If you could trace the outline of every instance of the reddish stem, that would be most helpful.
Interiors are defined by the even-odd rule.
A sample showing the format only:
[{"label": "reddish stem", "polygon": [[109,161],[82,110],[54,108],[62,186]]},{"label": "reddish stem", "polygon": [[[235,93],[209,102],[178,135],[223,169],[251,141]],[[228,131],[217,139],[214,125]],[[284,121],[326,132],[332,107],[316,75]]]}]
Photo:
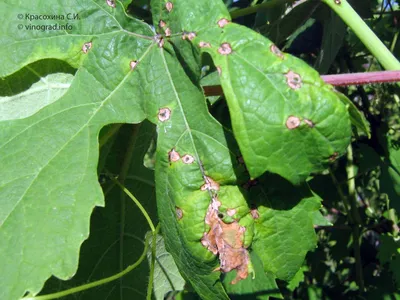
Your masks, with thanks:
[{"label": "reddish stem", "polygon": [[[400,71],[383,71],[379,72],[355,73],[340,74],[336,75],[322,75],[321,78],[327,83],[336,86],[361,85],[377,83],[400,82]],[[222,88],[219,84],[214,86],[203,86],[204,91],[206,96],[218,96],[223,94]]]}]

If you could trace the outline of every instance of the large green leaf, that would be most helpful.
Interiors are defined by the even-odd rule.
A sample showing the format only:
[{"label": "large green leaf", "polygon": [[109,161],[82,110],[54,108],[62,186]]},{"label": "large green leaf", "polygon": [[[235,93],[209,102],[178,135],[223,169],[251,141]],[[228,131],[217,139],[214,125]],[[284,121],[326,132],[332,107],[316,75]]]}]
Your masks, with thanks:
[{"label": "large green leaf", "polygon": [[[300,60],[281,52],[267,39],[249,29],[230,22],[228,13],[220,2],[212,1],[202,2],[202,6],[210,11],[205,22],[204,12],[195,1],[182,1],[175,4],[169,14],[175,16],[173,26],[181,30],[195,33],[191,42],[199,47],[201,51],[210,54],[221,75],[221,83],[228,102],[234,132],[250,174],[254,179],[267,171],[279,174],[294,183],[303,182],[310,173],[321,171],[327,167],[328,163],[344,153],[350,141],[350,122],[347,108],[340,100],[330,86],[325,84],[316,72]],[[188,10],[197,12],[188,18],[185,14]]]},{"label": "large green leaf", "polygon": [[[148,54],[156,49],[152,30],[146,24],[126,18],[121,5],[113,8],[102,1],[88,1],[83,4],[79,1],[66,1],[57,4],[37,1],[25,2],[12,1],[11,3],[1,3],[1,12],[7,26],[2,27],[1,37],[3,46],[1,52],[4,62],[1,72],[2,76],[9,74],[38,59],[49,58],[63,59],[77,66],[82,63],[70,88],[60,99],[28,118],[0,123],[0,163],[1,167],[0,188],[0,258],[3,268],[0,277],[0,299],[16,299],[29,290],[34,295],[40,290],[45,280],[52,274],[62,279],[70,278],[77,268],[79,247],[89,232],[89,217],[95,205],[103,205],[103,196],[97,180],[96,167],[98,159],[98,133],[103,126],[109,123],[137,123],[145,118],[144,106],[137,100],[144,99],[146,82],[141,83],[141,77],[145,77]],[[73,11],[81,14],[81,19],[74,24],[74,34],[58,31],[43,32],[16,29],[15,18],[20,11],[34,13],[40,10],[62,15]],[[140,60],[143,65],[133,70],[130,65],[131,60]],[[82,49],[83,44],[91,41],[93,46]],[[139,36],[136,32],[147,33],[149,37]]]},{"label": "large green leaf", "polygon": [[265,270],[274,274],[277,278],[289,281],[293,278],[303,264],[307,252],[315,249],[317,240],[314,228],[315,215],[321,206],[321,199],[312,193],[307,186],[299,187],[292,186],[288,181],[276,176],[266,176],[261,179],[260,184],[251,190],[251,198],[257,211],[257,217],[255,220],[255,234],[252,248],[263,261]]},{"label": "large green leaf", "polygon": [[[208,299],[227,299],[227,297],[219,280],[219,272],[212,272],[218,265],[217,257],[205,248],[200,241],[206,228],[204,221],[211,198],[209,193],[200,189],[205,182],[205,176],[209,177],[220,184],[230,184],[235,183],[236,177],[232,164],[237,154],[231,154],[227,146],[223,129],[208,113],[204,97],[197,87],[193,86],[183,70],[176,67],[176,62],[168,52],[160,50],[158,54],[154,54],[152,58],[153,63],[162,71],[159,94],[152,95],[148,100],[158,102],[158,107],[162,108],[158,125],[157,159],[156,163],[157,201],[158,210],[167,249],[173,256],[184,278],[192,284],[201,297]],[[168,119],[163,118],[166,111]]]},{"label": "large green leaf", "polygon": [[[156,300],[164,300],[167,293],[174,291],[182,291],[184,288],[185,282],[180,274],[174,261],[171,255],[166,251],[164,241],[161,235],[157,235],[156,240],[156,259],[154,271],[154,293]],[[151,249],[149,248],[147,257],[150,264],[151,258]],[[150,233],[147,237],[151,242],[152,236]],[[152,244],[150,241],[150,247]]]},{"label": "large green leaf", "polygon": [[[146,220],[132,200],[128,198],[122,190],[105,176],[102,185],[105,196],[105,208],[95,208],[91,218],[91,230],[89,238],[83,243],[80,253],[78,271],[71,280],[65,281],[53,277],[47,281],[42,293],[57,292],[111,276],[121,271],[136,261],[141,255],[144,249],[145,234],[149,229]],[[143,159],[155,129],[151,123],[146,121],[139,125],[125,125],[101,148],[100,157],[105,156],[105,169],[120,178],[125,177],[124,184],[142,204],[155,222],[156,218],[154,172],[145,168],[143,164]],[[65,299],[121,299],[141,299],[146,297],[146,292],[143,287],[147,285],[149,270],[148,265],[144,262],[124,277],[106,284],[71,295]]]}]

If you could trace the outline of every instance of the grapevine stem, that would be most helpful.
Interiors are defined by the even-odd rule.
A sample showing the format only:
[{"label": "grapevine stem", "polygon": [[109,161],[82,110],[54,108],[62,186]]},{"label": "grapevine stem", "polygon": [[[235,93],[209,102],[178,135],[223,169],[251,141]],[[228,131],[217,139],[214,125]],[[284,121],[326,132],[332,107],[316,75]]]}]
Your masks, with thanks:
[{"label": "grapevine stem", "polygon": [[21,300],[45,300],[56,299],[75,293],[79,292],[101,285],[105,284],[120,278],[134,269],[139,265],[140,265],[145,258],[147,253],[149,242],[146,240],[144,249],[139,259],[133,264],[129,266],[124,270],[112,276],[96,281],[83,285],[76,287],[63,291],[51,294],[39,296],[21,298]]},{"label": "grapevine stem", "polygon": [[[380,72],[351,73],[346,74],[328,75],[322,75],[321,78],[323,80],[327,83],[336,86],[361,85],[376,83],[400,82],[400,71],[382,71]],[[204,91],[206,96],[218,96],[223,94],[222,88],[219,84],[214,86],[203,86]]]},{"label": "grapevine stem", "polygon": [[359,15],[358,15],[347,1],[348,0],[321,0],[326,4],[339,15],[339,16],[354,32],[363,43],[370,51],[374,56],[382,65],[386,70],[400,70],[400,63],[387,48],[382,42],[366,24]]}]

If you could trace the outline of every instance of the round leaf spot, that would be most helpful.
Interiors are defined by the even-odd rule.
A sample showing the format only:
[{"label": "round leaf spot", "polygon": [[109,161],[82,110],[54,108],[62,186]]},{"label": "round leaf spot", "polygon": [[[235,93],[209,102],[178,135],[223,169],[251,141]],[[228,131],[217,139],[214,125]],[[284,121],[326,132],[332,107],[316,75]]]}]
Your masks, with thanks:
[{"label": "round leaf spot", "polygon": [[167,37],[171,36],[171,31],[169,27],[165,29],[165,34]]},{"label": "round leaf spot", "polygon": [[270,49],[273,54],[282,59],[284,58],[283,52],[275,45],[273,45],[275,44],[271,45]]},{"label": "round leaf spot", "polygon": [[299,74],[292,72],[294,71],[290,71],[284,76],[287,78],[287,83],[288,85],[291,89],[295,90],[300,88],[302,84],[302,82],[301,78]]},{"label": "round leaf spot", "polygon": [[220,19],[217,23],[220,28],[222,28],[230,22],[228,19],[224,18]]},{"label": "round leaf spot", "polygon": [[200,42],[199,43],[199,47],[202,48],[211,48],[211,44],[207,42],[202,41]]},{"label": "round leaf spot", "polygon": [[258,219],[259,217],[259,213],[257,209],[255,208],[254,208],[250,210],[250,213],[253,219]]},{"label": "round leaf spot", "polygon": [[169,1],[168,1],[165,6],[168,12],[171,12],[173,8],[173,3]]},{"label": "round leaf spot", "polygon": [[158,115],[158,119],[162,122],[164,122],[170,119],[171,114],[171,110],[168,108],[163,108],[159,109]]},{"label": "round leaf spot", "polygon": [[116,6],[115,1],[113,0],[106,0],[107,5],[113,8],[117,7]]},{"label": "round leaf spot", "polygon": [[179,160],[180,158],[180,156],[178,152],[176,151],[174,150],[176,149],[173,149],[169,152],[168,153],[169,161],[171,162],[175,162]]},{"label": "round leaf spot", "polygon": [[286,127],[291,130],[297,128],[300,124],[300,119],[298,117],[294,116],[289,116],[286,122]]},{"label": "round leaf spot", "polygon": [[161,20],[159,22],[159,27],[162,28],[166,26],[166,25],[165,21]]},{"label": "round leaf spot", "polygon": [[133,60],[131,61],[130,62],[130,69],[133,70],[137,67],[138,61],[137,60]]},{"label": "round leaf spot", "polygon": [[176,207],[176,213],[178,220],[181,220],[183,216],[183,212],[182,209],[181,209],[178,207]]},{"label": "round leaf spot", "polygon": [[82,46],[82,50],[85,54],[89,52],[88,51],[91,49],[92,45],[92,42],[87,42]]},{"label": "round leaf spot", "polygon": [[196,37],[196,33],[195,32],[191,32],[187,34],[188,39],[191,41]]},{"label": "round leaf spot", "polygon": [[232,53],[232,49],[229,43],[224,43],[219,47],[218,52],[223,55],[228,55]]},{"label": "round leaf spot", "polygon": [[195,160],[194,157],[188,154],[187,154],[183,156],[182,159],[183,163],[188,164],[192,164],[194,161]]}]

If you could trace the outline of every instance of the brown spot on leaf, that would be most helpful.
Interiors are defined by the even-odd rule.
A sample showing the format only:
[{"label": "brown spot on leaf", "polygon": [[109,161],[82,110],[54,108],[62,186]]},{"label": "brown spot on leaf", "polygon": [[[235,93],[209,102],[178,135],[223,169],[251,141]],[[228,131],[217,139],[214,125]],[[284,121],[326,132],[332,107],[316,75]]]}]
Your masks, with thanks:
[{"label": "brown spot on leaf", "polygon": [[222,71],[221,67],[217,66],[216,68],[219,76],[221,76],[222,72]]},{"label": "brown spot on leaf", "polygon": [[289,71],[285,76],[287,79],[287,83],[290,88],[295,90],[301,88],[302,82],[301,77],[299,74],[292,72],[294,71]]},{"label": "brown spot on leaf", "polygon": [[220,28],[222,28],[230,22],[228,19],[224,18],[220,19],[217,23]]},{"label": "brown spot on leaf", "polygon": [[83,47],[82,45],[82,50],[85,54],[89,52],[88,51],[91,49],[92,45],[92,42],[86,42],[88,43],[84,43]]},{"label": "brown spot on leaf", "polygon": [[195,160],[194,157],[188,154],[187,154],[183,156],[182,159],[183,163],[188,164],[192,164],[194,161]]},{"label": "brown spot on leaf", "polygon": [[181,220],[183,216],[183,212],[182,209],[181,209],[178,207],[176,207],[176,213],[178,220]]},{"label": "brown spot on leaf", "polygon": [[162,122],[166,121],[170,119],[171,111],[169,108],[162,108],[160,109],[159,110],[158,115],[158,119]]},{"label": "brown spot on leaf", "polygon": [[220,187],[220,185],[211,178],[207,176],[204,177],[205,182],[206,183],[202,185],[200,189],[203,191],[208,190],[219,191]]},{"label": "brown spot on leaf", "polygon": [[335,0],[335,2],[334,0],[335,4],[340,5],[341,4],[341,0]]},{"label": "brown spot on leaf", "polygon": [[199,47],[202,48],[211,48],[211,44],[207,42],[202,41],[200,42],[199,43]]},{"label": "brown spot on leaf", "polygon": [[133,60],[131,61],[130,62],[130,69],[133,70],[137,67],[138,61],[137,60]]},{"label": "brown spot on leaf", "polygon": [[165,29],[165,34],[167,37],[171,36],[171,31],[169,27]]},{"label": "brown spot on leaf", "polygon": [[235,221],[229,224],[224,223],[218,216],[218,210],[215,209],[215,206],[212,202],[209,206],[205,219],[206,224],[210,225],[210,231],[204,234],[201,240],[202,245],[204,246],[215,255],[219,254],[220,264],[219,270],[223,272],[228,272],[235,269],[237,272],[236,278],[230,283],[234,284],[243,279],[247,278],[248,274],[249,254],[243,243],[245,228],[241,226]]},{"label": "brown spot on leaf", "polygon": [[304,122],[310,127],[313,128],[315,125],[311,120],[305,119],[304,118]]},{"label": "brown spot on leaf", "polygon": [[173,8],[173,3],[169,1],[168,1],[165,6],[168,12],[171,12]]},{"label": "brown spot on leaf", "polygon": [[166,22],[162,20],[160,20],[159,23],[159,27],[162,28],[166,26]]},{"label": "brown spot on leaf", "polygon": [[252,208],[250,211],[251,215],[253,219],[258,219],[259,217],[259,213],[257,209],[256,208]]},{"label": "brown spot on leaf", "polygon": [[227,215],[231,217],[236,214],[237,210],[236,212],[236,209],[227,209]]},{"label": "brown spot on leaf", "polygon": [[161,35],[158,39],[158,46],[159,48],[163,48],[165,42],[163,37]]},{"label": "brown spot on leaf", "polygon": [[300,124],[300,119],[298,117],[294,116],[289,116],[286,122],[286,127],[291,130],[297,128]]},{"label": "brown spot on leaf", "polygon": [[114,8],[116,7],[115,1],[113,0],[106,0],[107,5]]},{"label": "brown spot on leaf", "polygon": [[229,43],[222,43],[218,50],[218,52],[222,55],[228,55],[232,53],[232,49]]},{"label": "brown spot on leaf", "polygon": [[278,57],[282,59],[284,58],[283,52],[275,45],[274,44],[270,46],[270,48],[271,52],[277,56]]},{"label": "brown spot on leaf", "polygon": [[171,162],[175,162],[179,160],[180,158],[180,156],[178,152],[176,151],[174,150],[176,149],[172,149],[172,150],[168,152],[169,161]]},{"label": "brown spot on leaf", "polygon": [[332,162],[336,160],[339,154],[338,152],[334,152],[329,158],[330,161]]},{"label": "brown spot on leaf", "polygon": [[196,33],[194,32],[189,32],[187,35],[188,39],[191,41],[196,37]]}]

